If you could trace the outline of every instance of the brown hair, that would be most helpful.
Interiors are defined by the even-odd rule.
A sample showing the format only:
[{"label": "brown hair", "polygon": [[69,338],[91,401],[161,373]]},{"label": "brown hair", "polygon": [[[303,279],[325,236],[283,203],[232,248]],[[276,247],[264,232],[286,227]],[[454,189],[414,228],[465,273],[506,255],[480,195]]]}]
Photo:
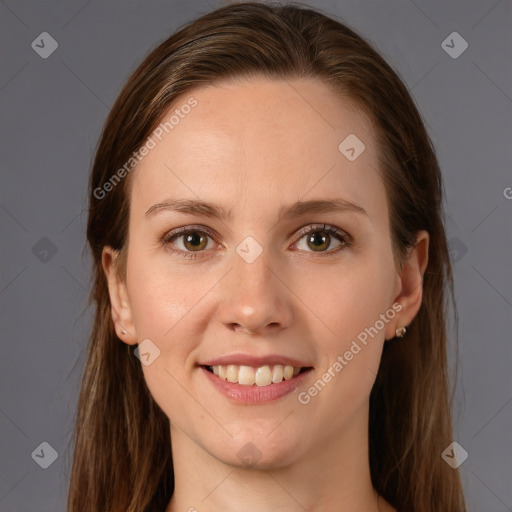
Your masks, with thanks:
[{"label": "brown hair", "polygon": [[425,229],[430,235],[429,259],[423,282],[423,302],[404,340],[385,343],[380,367],[370,398],[369,448],[371,477],[376,490],[400,512],[466,511],[459,474],[443,461],[440,454],[452,441],[450,404],[453,396],[448,384],[446,347],[448,310],[451,303],[456,318],[452,275],[443,222],[442,199],[442,180],[434,149],[417,108],[399,76],[365,40],[343,24],[303,5],[273,5],[257,3],[235,3],[215,10],[185,26],[154,49],[130,77],[110,112],[100,139],[90,179],[90,204],[87,234],[93,257],[94,283],[90,300],[97,305],[78,405],[73,462],[68,501],[68,512],[133,511],[164,510],[175,489],[168,418],[154,401],[146,385],[139,360],[133,356],[133,348],[118,340],[112,322],[107,282],[101,265],[102,249],[106,244],[125,255],[130,203],[129,176],[112,187],[104,199],[97,192],[138,149],[179,96],[197,86],[255,76],[284,79],[307,78],[320,79],[338,93],[354,101],[372,123],[378,145],[380,170],[388,198],[393,249],[397,263],[401,262],[415,242],[415,233]]}]

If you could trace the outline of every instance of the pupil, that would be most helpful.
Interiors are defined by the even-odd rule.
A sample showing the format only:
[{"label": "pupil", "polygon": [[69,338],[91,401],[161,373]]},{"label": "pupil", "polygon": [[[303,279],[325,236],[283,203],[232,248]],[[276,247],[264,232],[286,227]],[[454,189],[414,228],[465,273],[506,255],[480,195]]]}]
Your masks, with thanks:
[{"label": "pupil", "polygon": [[[324,235],[319,235],[319,233],[316,233],[312,235],[311,234],[309,242],[313,244],[313,246],[318,248],[320,246],[326,243],[328,236]],[[319,240],[316,238],[319,237]]]},{"label": "pupil", "polygon": [[186,243],[188,244],[192,244],[193,249],[194,248],[198,248],[198,245],[195,244],[200,243],[201,243],[201,240],[202,236],[197,234],[198,233],[191,233],[193,234],[188,234],[186,237]]}]

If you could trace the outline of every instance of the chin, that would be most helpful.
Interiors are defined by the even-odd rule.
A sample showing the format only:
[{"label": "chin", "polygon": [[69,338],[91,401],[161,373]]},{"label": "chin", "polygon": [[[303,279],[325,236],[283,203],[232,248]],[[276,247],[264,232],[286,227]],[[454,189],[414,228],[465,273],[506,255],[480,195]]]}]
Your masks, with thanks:
[{"label": "chin", "polygon": [[225,447],[220,449],[218,445],[211,451],[212,455],[225,464],[241,468],[245,468],[257,470],[271,470],[287,466],[295,460],[299,455],[298,450],[299,440],[295,441],[291,436],[282,435],[271,440],[267,433],[262,434],[260,430],[259,434],[251,435],[247,434],[235,440]]}]

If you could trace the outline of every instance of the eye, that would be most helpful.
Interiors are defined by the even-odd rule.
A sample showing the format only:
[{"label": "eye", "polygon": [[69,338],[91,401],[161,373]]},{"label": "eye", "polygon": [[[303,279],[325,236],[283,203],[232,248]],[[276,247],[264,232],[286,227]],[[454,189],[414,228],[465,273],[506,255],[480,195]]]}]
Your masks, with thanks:
[{"label": "eye", "polygon": [[[212,247],[208,245],[208,238],[213,238],[213,233],[203,228],[196,228],[192,226],[191,227],[179,228],[168,233],[163,236],[161,243],[172,252],[184,258],[196,258],[198,255],[194,253],[202,252],[205,249],[211,249]],[[180,241],[182,244],[174,244],[175,240]],[[177,245],[181,245],[183,247],[173,248]]]},{"label": "eye", "polygon": [[[161,238],[161,244],[171,252],[183,258],[197,258],[199,254],[207,249],[212,249],[215,244],[213,240],[216,237],[212,231],[204,227],[187,226],[177,229],[165,234]],[[299,240],[292,245],[298,246],[305,237],[306,248],[307,247],[313,250],[309,251],[299,246],[298,249],[308,252],[314,252],[323,255],[329,255],[337,253],[346,247],[350,247],[352,240],[351,236],[347,233],[333,226],[323,224],[309,225],[298,233]],[[333,241],[333,236],[339,243],[337,247],[333,250],[326,251]],[[211,244],[208,244],[208,238],[213,239]]]},{"label": "eye", "polygon": [[[300,239],[294,244],[297,245],[305,238],[306,247],[311,249],[311,251],[298,247],[301,250],[306,250],[306,252],[327,253],[326,255],[339,252],[345,247],[350,247],[351,243],[351,236],[336,227],[324,224],[320,225],[312,225],[305,228],[298,233]],[[325,251],[331,244],[333,236],[339,243],[335,250]]]}]

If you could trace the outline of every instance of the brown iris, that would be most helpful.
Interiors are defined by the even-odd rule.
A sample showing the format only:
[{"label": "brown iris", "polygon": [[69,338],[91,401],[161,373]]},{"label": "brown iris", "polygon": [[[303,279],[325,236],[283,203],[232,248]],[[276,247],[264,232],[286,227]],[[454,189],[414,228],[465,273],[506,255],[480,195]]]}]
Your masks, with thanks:
[{"label": "brown iris", "polygon": [[[192,232],[182,236],[184,239],[184,244],[187,249],[193,251],[199,251],[205,248],[207,244],[207,236],[203,235],[199,232]],[[194,245],[198,243],[202,245]],[[192,244],[190,246],[187,244]]]},{"label": "brown iris", "polygon": [[324,232],[320,231],[316,231],[308,236],[308,245],[316,251],[318,249],[324,249],[329,247],[330,241],[330,235]]}]

